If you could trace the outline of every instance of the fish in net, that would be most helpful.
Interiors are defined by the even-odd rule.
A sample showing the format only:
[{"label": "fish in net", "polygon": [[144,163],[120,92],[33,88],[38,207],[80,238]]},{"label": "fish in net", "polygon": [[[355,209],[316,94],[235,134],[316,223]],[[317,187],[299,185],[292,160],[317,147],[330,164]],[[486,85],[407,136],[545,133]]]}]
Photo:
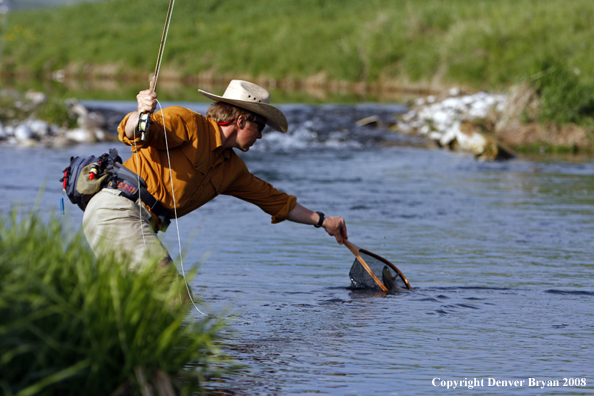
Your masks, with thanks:
[{"label": "fish in net", "polygon": [[[360,248],[358,252],[360,257],[379,281],[383,284],[388,291],[411,290],[412,288],[406,278],[399,269],[387,260],[373,253]],[[376,280],[372,276],[361,262],[358,256],[354,262],[349,273],[352,286],[355,289],[368,289],[383,290]]]}]

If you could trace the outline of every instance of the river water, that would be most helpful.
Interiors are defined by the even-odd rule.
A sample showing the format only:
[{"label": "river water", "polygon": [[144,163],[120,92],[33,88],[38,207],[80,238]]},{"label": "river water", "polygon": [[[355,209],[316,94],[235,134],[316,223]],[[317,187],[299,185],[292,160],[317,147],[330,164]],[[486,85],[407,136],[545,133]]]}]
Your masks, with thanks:
[{"label": "river water", "polygon": [[[203,310],[227,317],[225,351],[247,366],[242,372],[207,387],[222,394],[249,395],[293,395],[309,393],[335,395],[496,394],[590,394],[594,393],[593,347],[594,321],[593,308],[594,160],[575,162],[516,159],[505,162],[478,162],[469,155],[417,147],[419,142],[380,130],[354,127],[354,120],[377,113],[382,120],[403,109],[396,106],[283,106],[293,127],[290,135],[270,133],[243,157],[252,172],[294,195],[307,207],[346,218],[350,241],[393,262],[407,277],[415,290],[388,295],[351,290],[348,274],[354,256],[320,229],[286,222],[274,226],[260,209],[230,197],[220,197],[179,221],[185,270],[199,265],[199,272],[190,284],[195,294],[204,300]],[[57,211],[62,189],[57,181],[70,155],[100,154],[115,144],[100,144],[61,149],[23,149],[1,146],[0,211],[5,213],[17,204],[26,210]],[[173,225],[162,238],[174,257],[179,257],[177,231]],[[69,203],[63,222],[78,230],[82,213]],[[118,145],[124,159],[130,155],[126,147]],[[121,108],[134,104],[118,103]],[[201,112],[204,105],[194,105]]]}]

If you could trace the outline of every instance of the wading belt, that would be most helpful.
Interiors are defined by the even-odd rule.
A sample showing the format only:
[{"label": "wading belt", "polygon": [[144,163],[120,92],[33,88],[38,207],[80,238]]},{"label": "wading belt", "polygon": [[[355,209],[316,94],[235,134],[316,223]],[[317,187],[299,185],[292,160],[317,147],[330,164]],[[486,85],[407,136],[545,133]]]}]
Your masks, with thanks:
[{"label": "wading belt", "polygon": [[[135,201],[139,198],[159,220],[159,230],[165,232],[170,223],[170,212],[161,205],[160,202],[149,193],[146,188],[146,182],[133,172],[119,164],[114,164],[114,176],[108,183],[107,188],[111,188],[116,189],[122,192],[121,196],[129,199]],[[140,181],[140,187],[138,187],[138,181]]]}]

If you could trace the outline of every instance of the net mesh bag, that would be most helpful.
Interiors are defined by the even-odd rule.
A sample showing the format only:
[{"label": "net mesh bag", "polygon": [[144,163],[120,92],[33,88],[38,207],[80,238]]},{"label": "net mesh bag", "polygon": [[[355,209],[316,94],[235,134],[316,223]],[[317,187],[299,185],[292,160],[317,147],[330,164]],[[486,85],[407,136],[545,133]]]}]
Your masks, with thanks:
[{"label": "net mesh bag", "polygon": [[[411,289],[409,282],[399,270],[390,262],[376,255],[361,249],[359,253],[361,257],[375,275],[384,285],[390,291],[407,290]],[[356,257],[349,273],[353,289],[365,289],[382,290]]]}]

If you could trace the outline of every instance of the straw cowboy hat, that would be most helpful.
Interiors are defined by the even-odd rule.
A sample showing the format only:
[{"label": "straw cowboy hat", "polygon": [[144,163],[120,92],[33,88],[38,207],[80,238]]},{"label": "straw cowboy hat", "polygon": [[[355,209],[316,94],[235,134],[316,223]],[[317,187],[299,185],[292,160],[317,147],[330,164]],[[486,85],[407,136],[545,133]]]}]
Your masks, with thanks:
[{"label": "straw cowboy hat", "polygon": [[215,101],[225,102],[244,109],[262,116],[266,118],[266,124],[275,130],[286,133],[288,129],[288,123],[284,114],[278,109],[270,104],[270,93],[265,89],[255,84],[246,81],[238,80],[232,80],[222,96],[215,95],[199,89],[199,93]]}]

